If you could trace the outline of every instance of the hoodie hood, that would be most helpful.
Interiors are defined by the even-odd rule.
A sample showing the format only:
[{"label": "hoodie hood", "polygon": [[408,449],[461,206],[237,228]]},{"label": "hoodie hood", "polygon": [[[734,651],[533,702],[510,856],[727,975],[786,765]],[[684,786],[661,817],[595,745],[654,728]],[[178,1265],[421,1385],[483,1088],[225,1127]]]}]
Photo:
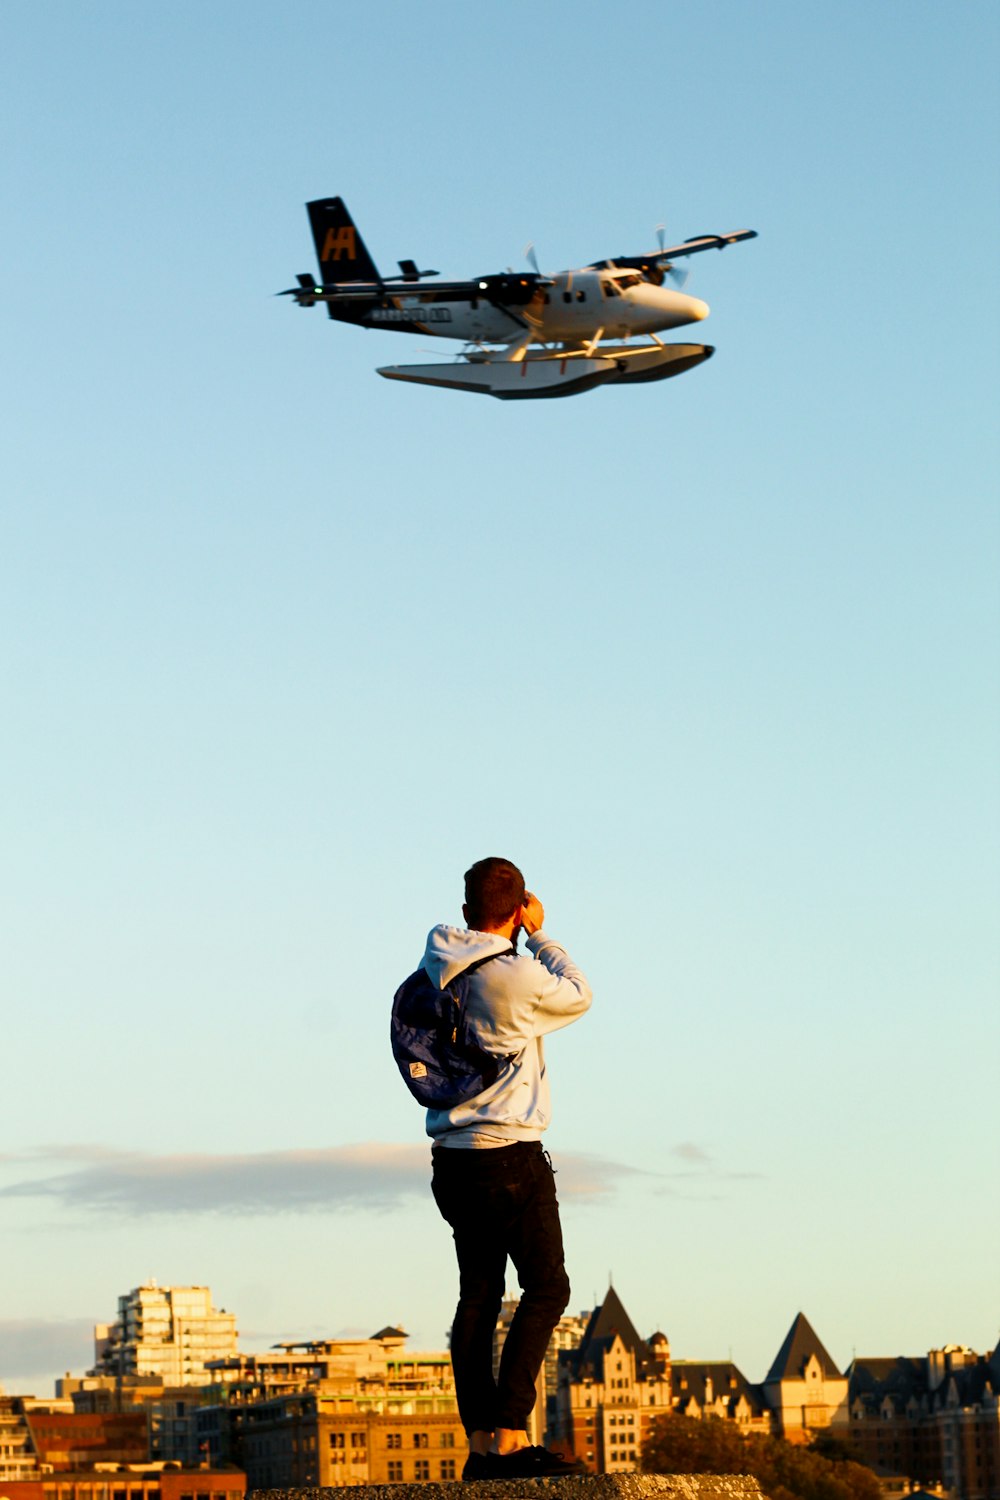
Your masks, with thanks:
[{"label": "hoodie hood", "polygon": [[471,964],[486,956],[503,952],[511,947],[510,940],[500,934],[481,932],[439,923],[428,934],[422,965],[435,985],[443,990],[452,979]]}]

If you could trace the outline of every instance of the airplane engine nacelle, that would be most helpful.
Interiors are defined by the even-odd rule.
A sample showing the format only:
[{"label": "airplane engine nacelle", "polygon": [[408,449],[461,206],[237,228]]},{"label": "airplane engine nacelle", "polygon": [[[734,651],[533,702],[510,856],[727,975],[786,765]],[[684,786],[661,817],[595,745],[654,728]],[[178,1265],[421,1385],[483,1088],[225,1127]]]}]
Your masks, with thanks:
[{"label": "airplane engine nacelle", "polygon": [[537,291],[540,278],[532,274],[496,273],[479,278],[478,285],[486,297],[511,305],[527,305],[532,299]]}]

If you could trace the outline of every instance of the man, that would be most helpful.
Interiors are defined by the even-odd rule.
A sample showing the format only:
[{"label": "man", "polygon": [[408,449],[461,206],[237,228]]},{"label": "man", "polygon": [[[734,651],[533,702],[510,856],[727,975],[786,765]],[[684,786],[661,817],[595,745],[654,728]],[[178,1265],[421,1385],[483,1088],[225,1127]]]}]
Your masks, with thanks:
[{"label": "man", "polygon": [[[460,1296],[450,1337],[459,1409],[470,1443],[462,1479],[515,1479],[577,1473],[581,1465],[529,1443],[526,1426],[535,1401],[535,1382],[552,1331],[570,1299],[553,1171],[539,1140],[550,1120],[550,1095],[541,1037],[573,1022],[591,1006],[591,987],[565,951],[541,930],[545,911],[537,897],[527,892],[521,871],[506,859],[490,858],[476,862],[465,875],[464,929],[439,924],[429,934],[422,966],[441,989],[473,963],[488,958],[470,977],[465,1014],[481,1048],[505,1059],[496,1080],[473,1098],[450,1109],[429,1109],[426,1132],[434,1139],[432,1191],[442,1215],[452,1227],[460,1275]],[[492,1341],[504,1291],[508,1255],[516,1267],[522,1295],[504,1344],[497,1379],[493,1377]],[[524,929],[529,955],[516,955],[517,935]]]}]

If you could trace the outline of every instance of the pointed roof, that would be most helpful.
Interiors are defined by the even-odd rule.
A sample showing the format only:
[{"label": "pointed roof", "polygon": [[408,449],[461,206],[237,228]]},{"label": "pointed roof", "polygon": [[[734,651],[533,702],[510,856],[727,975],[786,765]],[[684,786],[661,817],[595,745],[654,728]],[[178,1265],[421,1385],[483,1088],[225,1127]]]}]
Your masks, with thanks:
[{"label": "pointed roof", "polygon": [[803,1313],[800,1312],[794,1321],[765,1378],[767,1383],[788,1379],[800,1379],[810,1358],[815,1354],[825,1379],[842,1379],[840,1372]]},{"label": "pointed roof", "polygon": [[639,1335],[613,1287],[609,1287],[603,1302],[593,1310],[579,1347],[567,1355],[576,1371],[581,1372],[587,1365],[597,1371],[616,1334],[635,1356],[637,1373],[642,1374],[651,1361],[649,1346]]},{"label": "pointed roof", "polygon": [[589,1345],[605,1341],[610,1342],[617,1333],[627,1348],[639,1357],[648,1354],[647,1346],[638,1334],[614,1288],[610,1286],[603,1303],[593,1310],[580,1348],[586,1350]]}]

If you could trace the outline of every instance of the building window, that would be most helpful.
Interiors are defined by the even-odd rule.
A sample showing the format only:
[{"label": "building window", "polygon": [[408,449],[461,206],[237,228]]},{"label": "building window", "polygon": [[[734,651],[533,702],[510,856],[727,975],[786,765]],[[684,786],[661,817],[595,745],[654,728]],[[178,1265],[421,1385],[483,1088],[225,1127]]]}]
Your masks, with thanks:
[{"label": "building window", "polygon": [[415,1460],[414,1477],[417,1481],[425,1481],[430,1479],[430,1465],[428,1460]]},{"label": "building window", "polygon": [[403,1466],[401,1461],[389,1461],[388,1466],[388,1478],[389,1482],[401,1482],[403,1477]]},{"label": "building window", "polygon": [[428,1434],[418,1432],[413,1434],[413,1446],[416,1448],[424,1448],[428,1447]]},{"label": "building window", "polygon": [[445,1431],[440,1434],[440,1446],[443,1448],[455,1448],[455,1432]]},{"label": "building window", "polygon": [[456,1463],[454,1459],[440,1461],[440,1478],[443,1480],[454,1480],[456,1477]]},{"label": "building window", "polygon": [[329,1434],[329,1445],[331,1449],[335,1448],[340,1449],[345,1447],[345,1434],[341,1432],[339,1433],[333,1432]]},{"label": "building window", "polygon": [[366,1434],[363,1432],[356,1432],[351,1434],[351,1444],[352,1448],[366,1449]]},{"label": "building window", "polygon": [[400,1448],[402,1445],[402,1435],[399,1433],[388,1433],[386,1437],[386,1446],[391,1449]]}]

